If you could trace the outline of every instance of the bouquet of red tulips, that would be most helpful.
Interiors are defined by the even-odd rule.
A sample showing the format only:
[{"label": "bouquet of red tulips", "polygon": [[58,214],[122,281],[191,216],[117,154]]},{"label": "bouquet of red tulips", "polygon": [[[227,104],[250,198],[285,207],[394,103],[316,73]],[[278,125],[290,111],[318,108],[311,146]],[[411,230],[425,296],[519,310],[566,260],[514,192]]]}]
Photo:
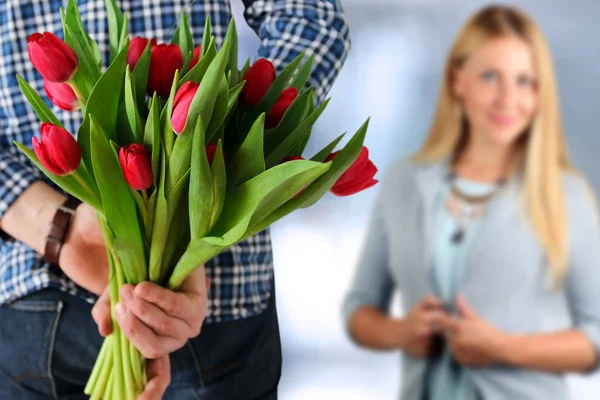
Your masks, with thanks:
[{"label": "bouquet of red tulips", "polygon": [[[343,135],[308,160],[301,157],[314,124],[327,105],[327,101],[315,108],[314,89],[305,87],[311,72],[311,58],[304,62],[302,54],[277,75],[271,63],[263,58],[238,70],[236,25],[232,19],[222,47],[218,50],[207,19],[201,45],[194,46],[187,16],[184,12],[170,44],[157,44],[155,39],[127,38],[127,19],[112,0],[106,0],[110,41],[111,63],[105,71],[101,70],[101,53],[95,41],[84,31],[75,0],[69,0],[66,10],[61,10],[65,41],[50,33],[34,33],[27,42],[30,59],[43,78],[45,91],[52,102],[64,110],[81,110],[84,117],[75,141],[39,95],[19,76],[22,91],[41,120],[41,139],[32,138],[33,151],[22,144],[15,143],[57,186],[95,208],[105,238],[110,264],[110,293],[112,310],[119,300],[118,288],[125,283],[138,284],[146,279],[175,290],[195,268],[297,209],[309,207],[329,191],[343,197],[374,186],[376,169],[363,146],[368,120],[342,149],[332,153]],[[85,391],[94,398],[136,399],[146,384],[145,361],[114,323],[113,333],[106,338]]]}]

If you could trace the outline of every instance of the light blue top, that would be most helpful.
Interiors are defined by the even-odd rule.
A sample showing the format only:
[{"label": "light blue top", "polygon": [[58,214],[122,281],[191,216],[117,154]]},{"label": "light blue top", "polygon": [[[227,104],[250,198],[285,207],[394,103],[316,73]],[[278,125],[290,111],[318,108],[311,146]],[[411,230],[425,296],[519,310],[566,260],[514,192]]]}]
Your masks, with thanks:
[{"label": "light blue top", "polygon": [[[567,226],[568,268],[563,284],[556,290],[552,290],[547,258],[522,206],[523,175],[519,174],[509,180],[493,198],[465,257],[465,273],[460,282],[459,292],[476,313],[502,332],[523,335],[530,335],[574,329],[582,332],[596,350],[600,348],[600,224],[595,203],[590,196],[586,183],[575,173],[563,172],[562,181]],[[357,307],[372,306],[388,314],[395,290],[400,293],[403,311],[408,312],[426,296],[436,293],[431,277],[434,254],[435,238],[440,230],[434,226],[439,209],[435,201],[448,169],[448,159],[436,163],[424,164],[405,159],[393,163],[381,178],[355,275],[343,304],[343,315],[347,325]],[[568,387],[563,374],[499,365],[474,368],[464,367],[463,372],[485,400],[525,399],[532,400],[570,400]],[[427,359],[403,353],[400,398],[404,400],[423,400],[423,390],[426,386]]]},{"label": "light blue top", "polygon": [[[458,243],[453,243],[452,239],[455,233],[460,226],[458,222],[446,206],[446,200],[450,194],[450,186],[447,182],[441,185],[439,196],[437,200],[436,231],[434,238],[434,254],[431,278],[435,294],[445,303],[448,310],[453,313],[455,299],[468,263],[467,257],[477,234],[483,217],[471,219],[465,228],[463,240]],[[453,361],[447,345],[440,356],[431,361],[430,370],[427,383],[429,390],[429,400],[477,400],[476,389],[467,378],[459,364]],[[477,182],[457,177],[454,183],[459,190],[467,195],[476,196],[486,195],[493,192],[496,187],[495,184]],[[468,211],[469,205],[462,202],[460,204],[464,211]]]}]

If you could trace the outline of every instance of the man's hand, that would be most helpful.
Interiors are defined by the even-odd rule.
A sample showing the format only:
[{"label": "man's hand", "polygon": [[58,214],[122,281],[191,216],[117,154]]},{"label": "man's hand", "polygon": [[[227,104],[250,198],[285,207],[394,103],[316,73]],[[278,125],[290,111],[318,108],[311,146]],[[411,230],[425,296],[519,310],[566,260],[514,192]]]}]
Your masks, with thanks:
[{"label": "man's hand", "polygon": [[488,323],[472,310],[463,297],[459,296],[456,302],[456,306],[460,316],[458,317],[448,317],[444,323],[447,342],[455,359],[461,364],[471,366],[484,366],[492,364],[500,363],[502,357],[501,352],[503,342],[506,340],[506,335]]},{"label": "man's hand", "polygon": [[109,267],[104,238],[94,208],[84,203],[78,205],[60,254],[59,263],[62,270],[68,277],[80,286],[98,295],[107,287]]},{"label": "man's hand", "polygon": [[161,400],[164,393],[170,383],[171,378],[170,371],[170,360],[168,354],[159,358],[153,359],[148,359],[146,362],[146,368],[148,379],[144,392],[141,394],[138,400]]},{"label": "man's hand", "polygon": [[[128,284],[121,286],[119,293],[122,301],[116,305],[115,312],[120,327],[132,344],[148,359],[158,359],[184,346],[188,339],[196,337],[199,333],[208,309],[208,303],[207,292],[209,288],[209,282],[205,275],[204,265],[194,271],[183,283],[178,293],[149,282],[144,282],[136,286]],[[107,289],[93,308],[92,313],[101,335],[106,336],[112,331],[109,294]]]}]

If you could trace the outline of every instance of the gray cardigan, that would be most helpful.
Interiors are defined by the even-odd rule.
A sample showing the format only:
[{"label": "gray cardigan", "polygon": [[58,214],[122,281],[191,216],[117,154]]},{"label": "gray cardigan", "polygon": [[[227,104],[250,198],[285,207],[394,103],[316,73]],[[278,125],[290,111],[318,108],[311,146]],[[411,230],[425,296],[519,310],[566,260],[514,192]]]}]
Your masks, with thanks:
[{"label": "gray cardigan", "polygon": [[[596,349],[600,350],[600,225],[595,206],[583,181],[574,174],[564,173],[563,183],[567,210],[569,253],[569,271],[562,288],[552,291],[543,249],[518,205],[521,177],[512,178],[496,195],[482,223],[480,233],[473,245],[460,291],[471,306],[486,320],[502,331],[523,334],[547,332],[576,328],[587,334]],[[354,279],[343,305],[346,327],[352,313],[358,306],[371,305],[387,313],[394,289],[400,290],[404,310],[409,310],[426,295],[433,293],[428,276],[432,258],[431,250],[435,197],[447,171],[448,160],[434,164],[420,164],[404,159],[395,162],[386,172],[380,184]],[[485,400],[508,399],[556,400],[569,399],[564,375],[531,370],[522,370],[505,366],[466,369]],[[404,354],[401,400],[422,400],[426,360]]]}]

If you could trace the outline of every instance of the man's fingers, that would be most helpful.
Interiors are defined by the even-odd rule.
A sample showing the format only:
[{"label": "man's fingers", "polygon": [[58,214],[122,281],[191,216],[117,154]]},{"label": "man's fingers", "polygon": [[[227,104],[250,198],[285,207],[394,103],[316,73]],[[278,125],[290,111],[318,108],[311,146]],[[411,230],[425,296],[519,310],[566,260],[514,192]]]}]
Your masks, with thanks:
[{"label": "man's fingers", "polygon": [[180,340],[165,336],[157,336],[155,332],[142,321],[122,303],[118,303],[115,309],[115,313],[117,317],[118,323],[125,335],[136,348],[148,359],[155,359],[178,349],[183,345]]},{"label": "man's fingers", "polygon": [[169,355],[164,356],[156,359],[147,360],[146,365],[148,377],[148,382],[142,394],[140,395],[139,400],[160,400],[165,392],[171,380],[170,371],[170,364]]},{"label": "man's fingers", "polygon": [[147,301],[154,304],[160,308],[166,313],[172,316],[185,320],[185,318],[189,312],[186,307],[185,296],[162,287],[151,282],[143,282],[135,287],[134,294]]},{"label": "man's fingers", "polygon": [[104,337],[108,336],[112,331],[112,322],[110,304],[109,288],[107,286],[102,294],[98,299],[92,310],[92,316],[98,327],[99,333]]},{"label": "man's fingers", "polygon": [[432,295],[429,295],[422,299],[419,304],[420,308],[424,310],[431,309],[441,308],[445,307],[443,301]]},{"label": "man's fingers", "polygon": [[134,295],[129,285],[123,285],[120,290],[120,294],[123,301],[126,306],[128,311],[132,312],[139,319],[159,335],[172,337],[178,339],[187,339],[198,335],[184,321],[176,317],[167,314],[160,308],[153,304]]}]

